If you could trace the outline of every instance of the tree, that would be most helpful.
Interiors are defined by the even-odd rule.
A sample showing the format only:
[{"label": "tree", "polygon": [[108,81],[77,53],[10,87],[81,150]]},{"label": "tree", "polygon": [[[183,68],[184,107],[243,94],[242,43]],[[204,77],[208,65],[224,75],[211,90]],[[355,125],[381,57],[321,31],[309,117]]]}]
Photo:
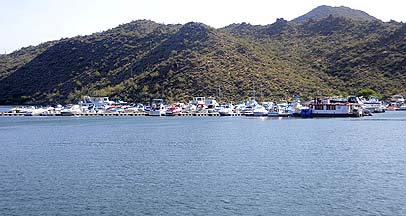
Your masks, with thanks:
[{"label": "tree", "polygon": [[370,98],[372,96],[377,97],[379,99],[383,98],[381,97],[383,96],[379,94],[375,91],[371,89],[368,88],[364,88],[362,89],[357,92],[357,96],[359,97],[361,96],[365,98]]}]

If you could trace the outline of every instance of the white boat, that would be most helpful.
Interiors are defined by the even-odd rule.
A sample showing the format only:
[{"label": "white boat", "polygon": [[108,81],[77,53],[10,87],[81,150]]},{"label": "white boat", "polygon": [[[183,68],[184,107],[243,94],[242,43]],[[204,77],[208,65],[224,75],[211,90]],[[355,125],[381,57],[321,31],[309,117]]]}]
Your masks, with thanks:
[{"label": "white boat", "polygon": [[60,113],[61,116],[71,116],[75,115],[80,114],[82,113],[82,109],[81,109],[80,105],[74,105],[70,107],[66,107],[61,110]]},{"label": "white boat", "polygon": [[360,101],[361,99],[363,109],[366,110],[370,111],[372,113],[381,113],[386,111],[386,106],[376,97],[370,97],[369,100],[363,99],[365,98],[360,98]]},{"label": "white boat", "polygon": [[255,99],[255,97],[249,97],[245,105],[248,109],[248,107],[255,108],[258,104],[258,103]]},{"label": "white boat", "polygon": [[100,110],[101,108],[104,112],[105,111],[113,105],[115,104],[115,102],[110,100],[109,97],[96,97],[84,96],[82,100],[82,101],[79,102],[79,105],[82,111],[85,112],[98,112],[95,110]]},{"label": "white boat", "polygon": [[304,106],[303,106],[299,97],[294,97],[290,103],[289,103],[288,107],[290,107],[287,109],[291,110],[292,114],[292,116],[297,116],[295,117],[301,116],[302,110],[305,110],[309,108]]},{"label": "white boat", "polygon": [[293,111],[292,107],[290,107],[288,103],[284,102],[277,102],[279,103],[274,103],[272,107],[269,109],[268,116],[271,117],[286,117],[291,116],[293,115]]},{"label": "white boat", "polygon": [[194,104],[190,103],[186,105],[185,106],[183,110],[185,112],[189,113],[196,112],[197,108],[198,107]]},{"label": "white boat", "polygon": [[249,116],[253,116],[254,114],[254,110],[255,108],[258,104],[256,100],[255,101],[255,97],[249,97],[246,103],[245,104],[245,108],[240,112],[244,115]]},{"label": "white boat", "polygon": [[243,103],[239,103],[235,105],[233,109],[234,112],[237,113],[242,113],[243,110],[246,109],[245,104]]},{"label": "white boat", "polygon": [[164,116],[166,112],[166,108],[164,104],[163,103],[163,99],[153,99],[153,103],[152,104],[151,109],[148,113],[149,116]]},{"label": "white boat", "polygon": [[11,112],[16,113],[24,113],[24,114],[32,112],[35,108],[34,106],[27,106],[29,107],[23,106],[18,107],[12,108]]},{"label": "white boat", "polygon": [[142,104],[134,104],[130,106],[125,108],[127,112],[144,112],[145,110],[145,106]]},{"label": "white boat", "polygon": [[405,103],[405,100],[403,96],[401,95],[393,95],[391,98],[391,102],[393,102],[401,104]]},{"label": "white boat", "polygon": [[252,116],[255,114],[253,112],[254,108],[250,107],[246,107],[248,108],[244,108],[241,112],[243,115],[248,116]]},{"label": "white boat", "polygon": [[347,98],[347,100],[343,99],[331,98],[325,98],[321,99],[317,98],[313,100],[313,101],[309,103],[309,107],[311,111],[311,117],[359,117],[363,116],[363,112],[362,105],[358,97],[351,96]]},{"label": "white boat", "polygon": [[179,115],[182,111],[183,109],[181,108],[185,105],[181,103],[176,103],[178,104],[174,104],[170,106],[166,109],[165,115],[168,116],[174,116]]},{"label": "white boat", "polygon": [[63,108],[64,107],[60,104],[58,104],[56,105],[54,110],[55,114],[60,114],[60,113]]},{"label": "white boat", "polygon": [[396,110],[399,111],[406,111],[406,105],[402,105]]},{"label": "white boat", "polygon": [[38,115],[45,116],[50,116],[59,115],[62,108],[62,106],[60,105],[55,106],[57,107],[49,106],[46,108],[43,109],[46,110]]},{"label": "white boat", "polygon": [[205,99],[204,103],[204,107],[203,112],[212,113],[214,112],[217,106],[219,106],[218,102],[216,101],[214,97],[209,97]]},{"label": "white boat", "polygon": [[190,100],[187,106],[187,107],[191,108],[191,111],[196,111],[198,109],[203,109],[205,105],[205,102],[206,98],[204,97],[193,97],[192,100]]},{"label": "white boat", "polygon": [[27,116],[39,116],[44,114],[48,112],[48,109],[40,107],[39,108],[35,108],[28,111],[26,111],[24,115]]},{"label": "white boat", "polygon": [[268,111],[265,107],[261,105],[257,105],[253,110],[253,115],[256,116],[266,116],[268,115]]},{"label": "white boat", "polygon": [[226,105],[222,105],[218,111],[218,112],[220,115],[221,116],[229,116],[233,114],[234,114],[234,106],[231,104],[224,104]]},{"label": "white boat", "polygon": [[271,106],[272,107],[273,106],[273,102],[263,102],[262,101],[261,106],[265,107],[265,109],[269,110]]}]

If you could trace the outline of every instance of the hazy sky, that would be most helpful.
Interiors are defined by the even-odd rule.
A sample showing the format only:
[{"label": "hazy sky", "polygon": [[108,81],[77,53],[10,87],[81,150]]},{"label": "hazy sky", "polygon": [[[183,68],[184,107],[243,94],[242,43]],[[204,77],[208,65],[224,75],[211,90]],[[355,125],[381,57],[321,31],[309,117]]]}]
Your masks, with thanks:
[{"label": "hazy sky", "polygon": [[202,22],[214,27],[223,27],[229,24],[244,22],[255,24],[271,24],[278,18],[284,18],[290,20],[306,13],[319,5],[346,6],[364,11],[384,21],[394,20],[406,22],[405,12],[406,4],[405,0],[309,0],[183,0],[53,0],[0,0],[0,53],[10,52],[25,46],[36,45],[42,42],[80,35],[85,35],[115,27],[120,24],[139,19],[149,19],[161,23],[185,23],[191,21]]}]

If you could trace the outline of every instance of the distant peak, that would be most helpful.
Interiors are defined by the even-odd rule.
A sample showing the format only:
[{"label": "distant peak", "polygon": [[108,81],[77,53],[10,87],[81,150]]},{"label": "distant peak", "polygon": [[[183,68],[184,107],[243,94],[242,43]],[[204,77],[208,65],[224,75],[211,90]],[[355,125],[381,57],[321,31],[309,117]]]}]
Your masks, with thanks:
[{"label": "distant peak", "polygon": [[363,11],[349,8],[344,6],[335,7],[324,5],[322,5],[312,10],[308,13],[292,20],[294,22],[305,22],[311,19],[321,19],[325,18],[329,16],[346,18],[356,20],[373,21],[378,19],[374,17]]},{"label": "distant peak", "polygon": [[139,30],[147,32],[151,32],[152,31],[160,25],[162,25],[150,20],[143,19],[141,20],[136,20],[129,23],[123,24],[118,26],[117,28],[121,28],[129,30]]},{"label": "distant peak", "polygon": [[207,25],[199,22],[189,22],[183,25],[185,26],[182,27],[187,28],[202,29],[209,29],[211,28]]},{"label": "distant peak", "polygon": [[183,25],[180,30],[182,32],[187,32],[196,34],[197,33],[204,33],[206,34],[212,31],[212,28],[209,26],[202,23],[196,22],[190,22]]}]

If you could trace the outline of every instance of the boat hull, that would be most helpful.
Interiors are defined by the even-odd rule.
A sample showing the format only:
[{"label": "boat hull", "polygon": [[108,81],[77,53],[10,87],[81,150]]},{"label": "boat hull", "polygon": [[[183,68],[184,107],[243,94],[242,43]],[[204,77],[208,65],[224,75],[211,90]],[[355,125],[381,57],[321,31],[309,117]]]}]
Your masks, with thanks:
[{"label": "boat hull", "polygon": [[168,112],[168,111],[164,114],[167,116],[176,116],[180,115],[181,112]]},{"label": "boat hull", "polygon": [[152,110],[154,111],[149,111],[148,115],[151,116],[164,116],[165,114],[165,112],[160,110]]},{"label": "boat hull", "polygon": [[63,116],[72,116],[75,115],[71,112],[61,112],[60,115]]},{"label": "boat hull", "polygon": [[267,116],[268,114],[267,110],[266,112],[253,112],[253,116]]},{"label": "boat hull", "polygon": [[231,116],[235,113],[231,112],[221,112],[220,110],[219,115],[222,116]]},{"label": "boat hull", "polygon": [[358,114],[341,114],[325,113],[311,113],[310,117],[362,117]]},{"label": "boat hull", "polygon": [[268,117],[288,117],[293,116],[293,114],[287,113],[268,113]]}]

